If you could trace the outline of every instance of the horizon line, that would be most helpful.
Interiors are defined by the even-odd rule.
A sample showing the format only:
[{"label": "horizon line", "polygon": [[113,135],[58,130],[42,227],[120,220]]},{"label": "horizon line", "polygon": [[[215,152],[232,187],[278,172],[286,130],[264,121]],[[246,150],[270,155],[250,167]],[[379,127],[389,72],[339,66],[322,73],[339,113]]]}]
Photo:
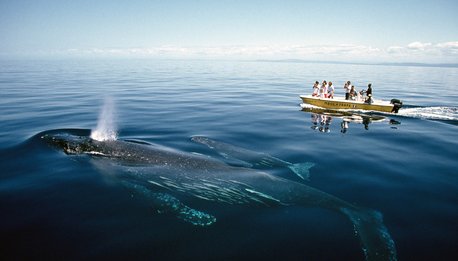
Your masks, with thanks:
[{"label": "horizon line", "polygon": [[321,60],[307,59],[254,59],[256,58],[248,59],[244,59],[236,58],[232,59],[228,58],[213,58],[209,57],[205,58],[189,57],[118,57],[96,56],[92,57],[88,56],[55,56],[43,57],[21,56],[4,56],[0,55],[0,62],[3,61],[27,60],[31,61],[48,60],[139,60],[162,61],[204,61],[208,62],[213,61],[218,62],[260,62],[283,63],[297,63],[320,64],[334,64],[357,65],[393,66],[429,67],[450,68],[458,68],[458,63],[446,63],[424,62],[385,62],[369,61],[365,62],[357,61]]},{"label": "horizon line", "polygon": [[392,66],[401,66],[424,67],[435,67],[454,68],[458,68],[458,63],[438,63],[430,62],[432,63],[424,62],[361,62],[353,61],[355,62],[347,61],[325,60],[318,60],[296,59],[257,59],[256,62],[276,62],[283,63],[281,62],[288,63],[304,63],[333,64],[337,64],[360,65],[369,65]]}]

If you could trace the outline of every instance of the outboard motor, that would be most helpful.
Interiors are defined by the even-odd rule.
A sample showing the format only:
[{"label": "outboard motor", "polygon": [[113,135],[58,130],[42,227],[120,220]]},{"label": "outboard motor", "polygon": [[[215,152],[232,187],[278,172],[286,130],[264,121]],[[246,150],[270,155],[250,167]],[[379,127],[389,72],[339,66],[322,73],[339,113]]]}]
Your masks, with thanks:
[{"label": "outboard motor", "polygon": [[392,108],[391,112],[398,113],[399,109],[402,108],[402,101],[398,99],[391,99],[390,103],[393,104],[393,108]]}]

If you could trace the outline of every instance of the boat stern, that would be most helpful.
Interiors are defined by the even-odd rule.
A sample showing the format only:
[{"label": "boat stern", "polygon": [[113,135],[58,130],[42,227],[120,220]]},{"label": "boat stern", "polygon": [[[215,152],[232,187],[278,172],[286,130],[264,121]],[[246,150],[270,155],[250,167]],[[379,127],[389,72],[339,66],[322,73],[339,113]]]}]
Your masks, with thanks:
[{"label": "boat stern", "polygon": [[393,104],[393,108],[392,108],[391,112],[398,113],[399,109],[402,108],[402,101],[398,99],[391,99],[390,103]]}]

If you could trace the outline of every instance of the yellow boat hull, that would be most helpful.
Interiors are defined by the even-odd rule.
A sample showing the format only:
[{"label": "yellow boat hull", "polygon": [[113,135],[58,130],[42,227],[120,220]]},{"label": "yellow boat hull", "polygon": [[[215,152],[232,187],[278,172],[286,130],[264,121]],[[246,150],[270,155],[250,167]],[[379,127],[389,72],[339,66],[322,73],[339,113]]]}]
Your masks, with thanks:
[{"label": "yellow boat hull", "polygon": [[365,110],[385,112],[392,112],[394,105],[387,102],[380,101],[376,101],[371,104],[365,103],[362,101],[345,100],[341,98],[329,99],[331,98],[323,98],[313,97],[310,95],[301,95],[300,97],[304,103],[323,108],[328,109],[333,109],[337,110],[341,109],[354,110]]}]

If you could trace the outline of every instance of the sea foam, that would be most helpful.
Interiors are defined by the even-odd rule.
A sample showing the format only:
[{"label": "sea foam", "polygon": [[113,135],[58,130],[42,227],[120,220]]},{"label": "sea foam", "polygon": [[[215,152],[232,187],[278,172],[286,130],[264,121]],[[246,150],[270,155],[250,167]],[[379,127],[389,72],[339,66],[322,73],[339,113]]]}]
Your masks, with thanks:
[{"label": "sea foam", "polygon": [[404,108],[400,110],[398,114],[402,116],[409,117],[424,119],[439,120],[447,120],[454,121],[458,120],[458,108],[454,107],[419,107],[417,108]]}]

